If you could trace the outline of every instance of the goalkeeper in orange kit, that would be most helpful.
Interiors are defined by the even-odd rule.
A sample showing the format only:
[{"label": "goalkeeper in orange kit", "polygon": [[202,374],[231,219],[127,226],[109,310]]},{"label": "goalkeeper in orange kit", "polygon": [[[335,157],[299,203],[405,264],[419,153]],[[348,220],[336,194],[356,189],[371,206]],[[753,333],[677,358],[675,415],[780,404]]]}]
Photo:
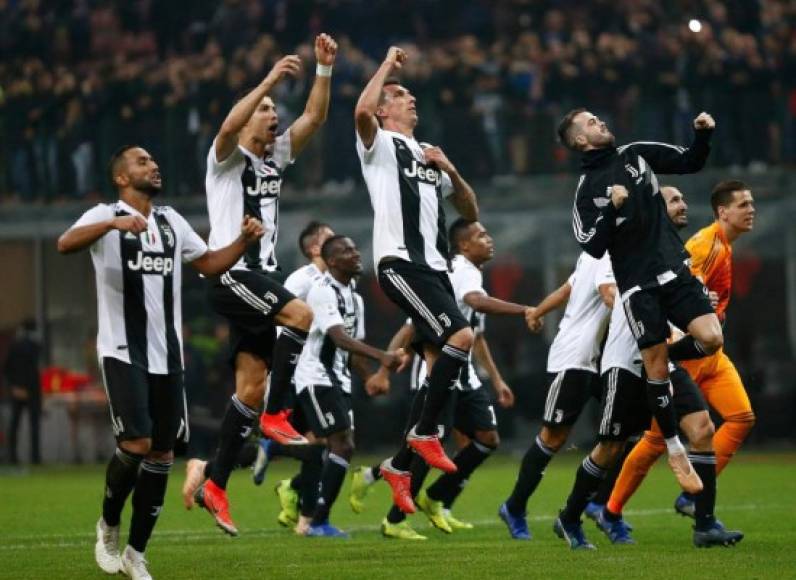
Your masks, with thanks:
[{"label": "goalkeeper in orange kit", "polygon": [[[685,245],[692,259],[691,272],[703,281],[717,302],[716,311],[720,319],[724,320],[730,296],[732,273],[732,243],[739,237],[753,228],[755,212],[753,196],[748,186],[743,181],[721,181],[714,188],[710,199],[716,221],[695,234]],[[755,418],[749,399],[736,368],[721,348],[713,355],[703,358],[681,361],[682,365],[699,386],[707,402],[722,418],[723,422],[713,437],[718,475],[722,471],[748,434],[754,424]],[[662,436],[653,424],[627,458],[607,502],[607,508],[614,513],[621,514],[623,507],[639,486],[653,464],[666,450]],[[684,492],[675,501],[675,511],[694,518],[694,499]]]}]

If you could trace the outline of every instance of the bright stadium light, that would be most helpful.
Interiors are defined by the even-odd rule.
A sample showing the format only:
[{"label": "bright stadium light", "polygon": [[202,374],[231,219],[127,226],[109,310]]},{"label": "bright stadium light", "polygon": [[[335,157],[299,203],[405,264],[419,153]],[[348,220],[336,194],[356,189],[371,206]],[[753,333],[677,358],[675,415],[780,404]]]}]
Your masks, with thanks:
[{"label": "bright stadium light", "polygon": [[691,19],[688,24],[689,29],[693,32],[698,33],[702,29],[702,25],[700,21],[696,19]]}]

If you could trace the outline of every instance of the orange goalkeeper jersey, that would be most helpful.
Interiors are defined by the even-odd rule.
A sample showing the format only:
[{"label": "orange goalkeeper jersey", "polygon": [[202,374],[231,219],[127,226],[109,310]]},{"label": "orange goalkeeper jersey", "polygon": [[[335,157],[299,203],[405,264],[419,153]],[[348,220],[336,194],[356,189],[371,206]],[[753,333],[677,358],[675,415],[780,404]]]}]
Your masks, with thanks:
[{"label": "orange goalkeeper jersey", "polygon": [[718,293],[719,301],[715,312],[723,322],[730,297],[732,277],[732,251],[731,246],[718,222],[714,223],[700,230],[686,242],[686,248],[691,256],[691,270],[694,275],[700,278],[709,290]]}]

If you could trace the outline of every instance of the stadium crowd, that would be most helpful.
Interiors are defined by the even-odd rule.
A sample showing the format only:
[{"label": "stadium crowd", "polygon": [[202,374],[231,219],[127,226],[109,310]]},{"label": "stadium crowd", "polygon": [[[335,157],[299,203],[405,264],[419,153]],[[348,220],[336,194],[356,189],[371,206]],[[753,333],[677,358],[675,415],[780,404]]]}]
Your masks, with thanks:
[{"label": "stadium crowd", "polygon": [[[694,111],[709,110],[721,121],[712,164],[762,172],[768,164],[793,163],[796,149],[796,5],[786,0],[704,0],[486,1],[425,0],[379,1],[198,0],[193,2],[66,0],[1,0],[0,5],[0,135],[0,201],[46,202],[98,196],[106,189],[103,162],[116,147],[127,142],[145,143],[161,163],[168,195],[202,195],[205,158],[215,131],[233,99],[261,79],[279,55],[294,51],[311,62],[312,47],[307,42],[323,23],[340,41],[329,122],[299,171],[299,186],[351,188],[359,171],[354,148],[353,112],[356,96],[389,44],[402,43],[411,54],[403,79],[417,96],[426,140],[447,143],[447,152],[473,179],[566,170],[573,161],[554,140],[554,121],[568,108],[586,102],[625,138],[640,136],[674,142],[687,141]],[[300,113],[313,77],[311,73],[279,87],[280,125],[285,126]]]}]

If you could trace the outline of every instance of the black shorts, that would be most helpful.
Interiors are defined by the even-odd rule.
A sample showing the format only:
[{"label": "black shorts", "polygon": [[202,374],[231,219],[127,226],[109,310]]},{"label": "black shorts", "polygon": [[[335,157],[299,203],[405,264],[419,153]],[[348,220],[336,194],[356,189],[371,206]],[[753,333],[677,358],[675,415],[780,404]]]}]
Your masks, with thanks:
[{"label": "black shorts", "polygon": [[548,373],[551,380],[543,414],[543,425],[550,427],[565,425],[570,426],[575,423],[590,398],[600,399],[601,389],[599,375],[594,372],[578,369],[568,369],[555,374]]},{"label": "black shorts", "polygon": [[308,386],[299,393],[298,398],[303,415],[310,430],[318,437],[325,437],[334,433],[340,432],[354,428],[352,404],[350,395],[343,392],[339,387],[323,386]]},{"label": "black shorts", "polygon": [[669,321],[685,332],[692,321],[702,315],[714,313],[709,301],[707,288],[685,268],[674,279],[661,286],[639,289],[623,297],[623,305],[628,323],[640,349],[644,349],[666,341],[670,335]]},{"label": "black shorts", "polygon": [[458,309],[451,283],[447,273],[399,259],[380,262],[378,269],[378,283],[389,299],[401,308],[404,313],[411,318],[418,335],[423,341],[440,347],[444,345],[451,336],[460,330],[471,326]]},{"label": "black shorts", "polygon": [[453,427],[472,439],[477,431],[495,431],[498,427],[493,402],[488,395],[485,387],[472,390],[456,390],[450,398],[453,404]]},{"label": "black shorts", "polygon": [[[612,368],[602,375],[603,395],[598,436],[600,440],[620,441],[625,440],[650,428],[652,417],[647,401],[645,380],[624,369]],[[698,387],[685,370],[677,366],[670,374],[673,393],[673,403],[678,420],[689,414],[708,410]]]},{"label": "black shorts", "polygon": [[149,373],[134,365],[106,356],[101,362],[101,372],[109,404],[113,431],[117,441],[123,441],[142,438],[152,438],[152,451],[171,451],[179,437],[187,443],[189,435],[186,397],[182,372],[163,375]]},{"label": "black shorts", "polygon": [[231,355],[233,363],[238,352],[245,352],[253,354],[263,359],[270,368],[272,352],[276,338],[276,329],[274,318],[295,296],[280,284],[274,275],[259,271],[231,270],[218,277],[211,279],[208,291],[208,296],[213,309],[228,320],[230,324]]}]

